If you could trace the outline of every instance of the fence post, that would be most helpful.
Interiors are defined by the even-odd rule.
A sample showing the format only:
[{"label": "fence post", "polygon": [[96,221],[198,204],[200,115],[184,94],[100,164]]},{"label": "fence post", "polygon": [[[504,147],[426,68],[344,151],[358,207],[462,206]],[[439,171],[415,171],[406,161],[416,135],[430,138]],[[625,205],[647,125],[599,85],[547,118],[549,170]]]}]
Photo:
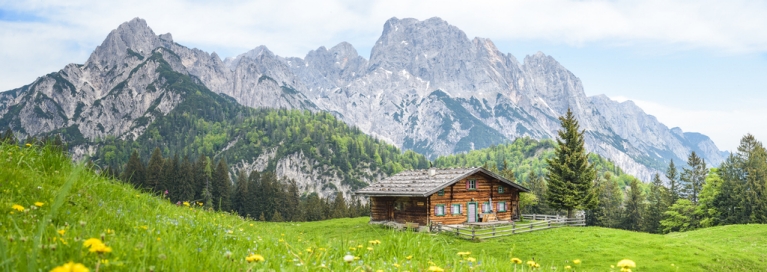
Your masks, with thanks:
[{"label": "fence post", "polygon": [[530,223],[530,228],[532,231],[533,227],[533,223]]},{"label": "fence post", "polygon": [[442,223],[438,224],[438,233],[441,233],[442,231],[442,224],[440,224]]},{"label": "fence post", "polygon": [[516,222],[512,221],[512,234],[515,234],[516,226],[515,228],[515,223]]},{"label": "fence post", "polygon": [[476,239],[475,238],[475,230],[473,226],[472,228],[472,240]]},{"label": "fence post", "polygon": [[457,226],[456,229],[456,234],[459,238],[460,236],[460,231],[459,233],[460,226]]},{"label": "fence post", "polygon": [[494,224],[492,227],[492,235],[495,236],[495,230],[496,228]]}]

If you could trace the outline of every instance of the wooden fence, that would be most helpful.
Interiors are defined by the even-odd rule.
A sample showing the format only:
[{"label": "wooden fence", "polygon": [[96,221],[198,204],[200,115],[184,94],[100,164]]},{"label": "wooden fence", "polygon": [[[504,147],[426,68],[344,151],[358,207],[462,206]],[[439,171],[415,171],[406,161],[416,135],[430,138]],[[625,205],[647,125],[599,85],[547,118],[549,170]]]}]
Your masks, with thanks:
[{"label": "wooden fence", "polygon": [[585,217],[578,217],[570,219],[564,217],[552,215],[522,215],[522,218],[529,220],[541,220],[528,223],[522,223],[513,221],[509,224],[486,226],[473,226],[469,225],[465,226],[455,226],[441,225],[437,226],[438,232],[451,233],[461,238],[475,240],[479,240],[507,236],[515,234],[567,226],[585,226]]}]

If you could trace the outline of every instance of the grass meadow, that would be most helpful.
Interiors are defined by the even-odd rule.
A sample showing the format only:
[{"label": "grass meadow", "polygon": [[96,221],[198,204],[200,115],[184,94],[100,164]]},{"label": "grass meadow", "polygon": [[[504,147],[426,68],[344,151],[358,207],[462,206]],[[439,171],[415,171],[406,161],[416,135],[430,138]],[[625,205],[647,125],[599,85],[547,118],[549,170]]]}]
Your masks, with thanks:
[{"label": "grass meadow", "polygon": [[[208,211],[190,202],[189,206],[172,204],[158,196],[138,191],[126,184],[99,176],[81,164],[73,164],[66,156],[47,147],[0,145],[0,271],[100,271],[532,271],[619,271],[618,262],[626,258],[636,263],[634,271],[767,271],[767,225],[733,225],[665,235],[657,235],[594,227],[572,227],[540,231],[478,242],[462,240],[447,234],[401,232],[367,224],[368,218],[339,219],[317,222],[275,223],[247,220],[232,214]],[[528,266],[528,261],[534,261],[538,268]],[[518,258],[522,263],[514,264],[511,258]]]}]

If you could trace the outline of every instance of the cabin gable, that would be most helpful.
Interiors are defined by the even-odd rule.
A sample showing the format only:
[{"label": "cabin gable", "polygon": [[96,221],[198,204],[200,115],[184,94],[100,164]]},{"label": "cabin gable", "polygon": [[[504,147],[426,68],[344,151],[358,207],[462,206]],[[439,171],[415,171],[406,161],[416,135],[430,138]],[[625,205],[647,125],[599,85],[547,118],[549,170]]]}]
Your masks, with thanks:
[{"label": "cabin gable", "polygon": [[[489,176],[478,173],[460,180],[429,196],[430,210],[429,222],[433,223],[450,224],[461,224],[468,221],[470,204],[474,204],[473,208],[476,208],[476,213],[472,213],[477,221],[486,213],[483,209],[487,204],[491,205],[491,213],[495,213],[498,219],[508,221],[518,216],[518,212],[519,190]],[[445,211],[444,215],[436,215],[437,207],[441,205],[445,207]]]}]

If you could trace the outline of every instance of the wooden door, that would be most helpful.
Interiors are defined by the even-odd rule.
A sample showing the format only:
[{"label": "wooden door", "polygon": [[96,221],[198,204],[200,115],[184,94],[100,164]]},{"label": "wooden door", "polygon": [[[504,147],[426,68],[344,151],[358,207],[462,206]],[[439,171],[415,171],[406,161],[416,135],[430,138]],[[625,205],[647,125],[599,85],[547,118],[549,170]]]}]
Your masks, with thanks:
[{"label": "wooden door", "polygon": [[392,201],[387,201],[386,205],[387,207],[387,220],[393,221],[394,219],[394,202]]},{"label": "wooden door", "polygon": [[475,202],[469,202],[467,205],[467,222],[476,222],[477,220],[477,203]]}]

